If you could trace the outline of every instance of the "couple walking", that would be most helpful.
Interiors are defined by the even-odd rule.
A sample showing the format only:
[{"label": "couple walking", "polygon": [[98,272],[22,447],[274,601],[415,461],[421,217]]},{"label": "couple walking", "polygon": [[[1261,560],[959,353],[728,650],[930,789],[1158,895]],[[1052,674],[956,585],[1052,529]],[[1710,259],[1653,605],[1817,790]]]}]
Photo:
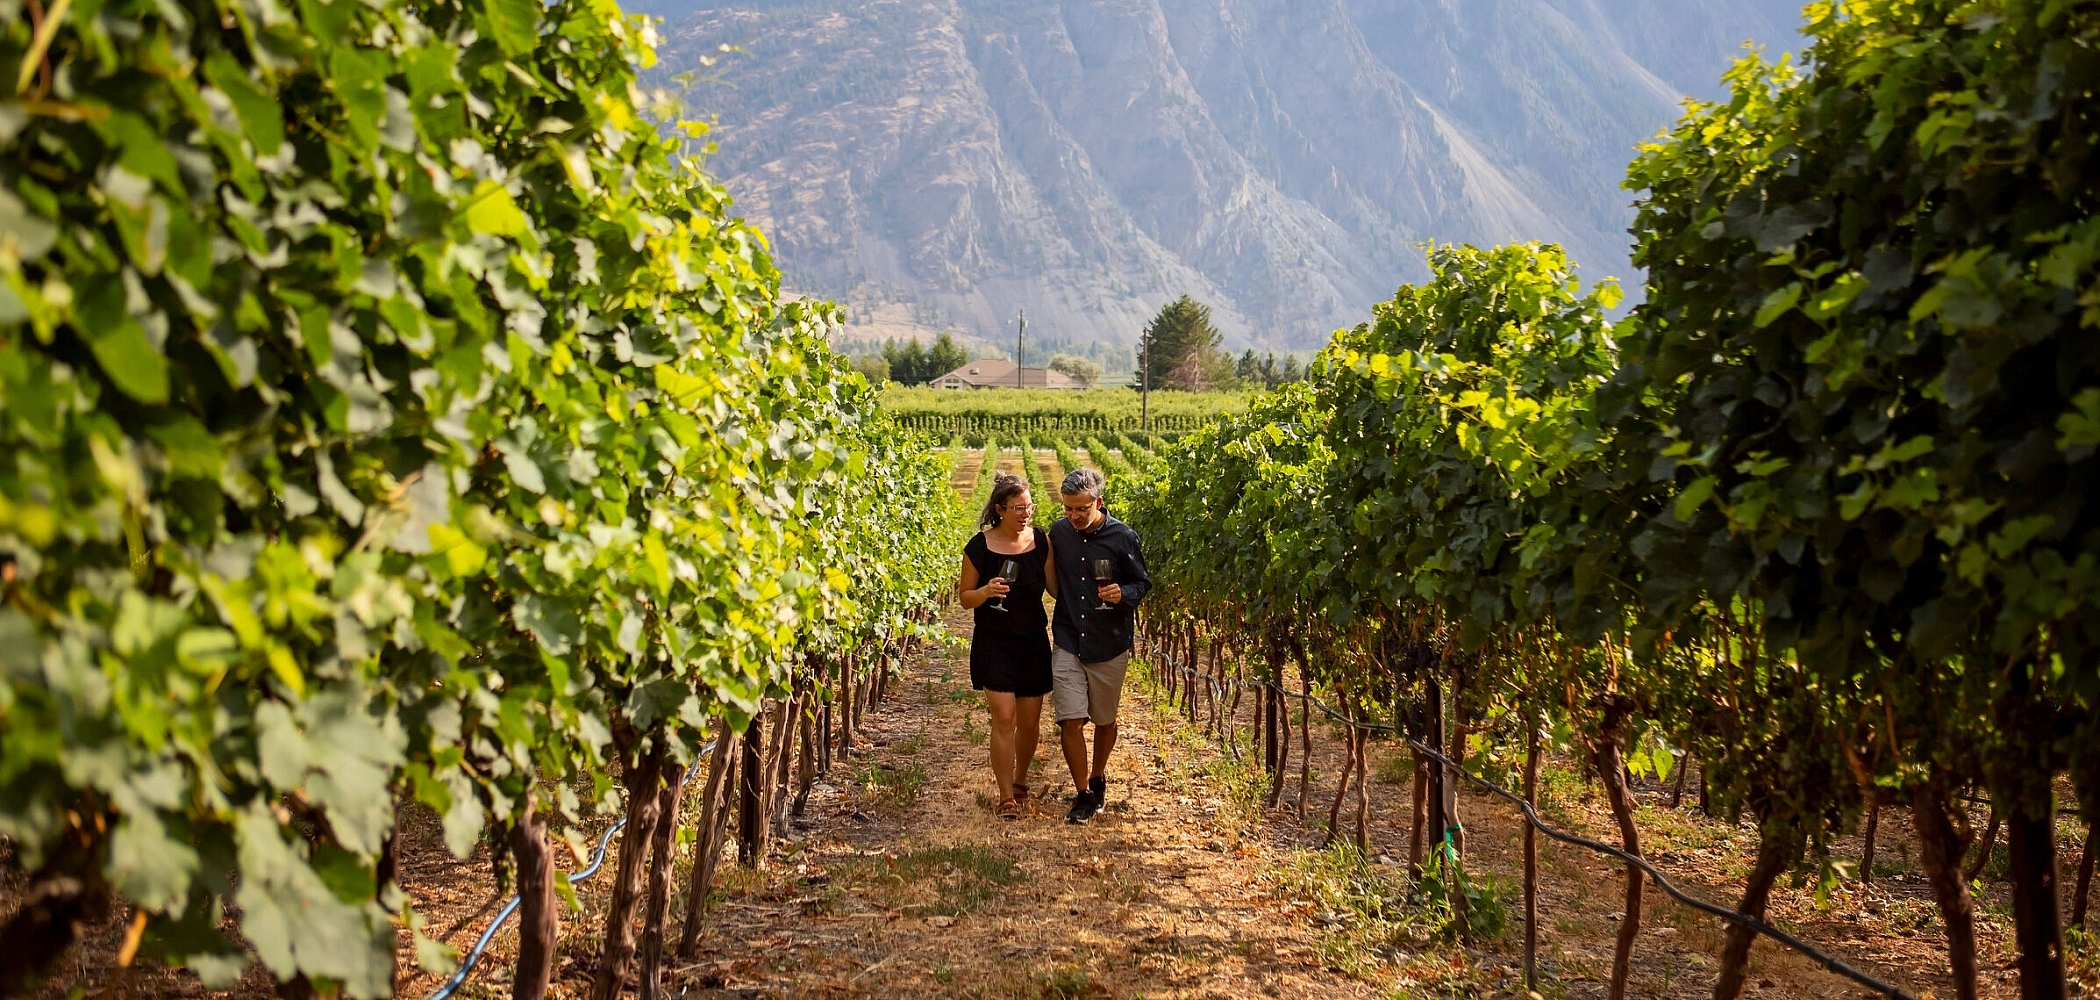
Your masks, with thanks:
[{"label": "couple walking", "polygon": [[[1043,696],[1052,692],[1063,751],[1076,791],[1066,822],[1085,825],[1105,803],[1107,758],[1117,739],[1117,711],[1131,650],[1136,606],[1150,587],[1136,531],[1107,514],[1102,499],[1104,479],[1095,469],[1069,472],[1060,486],[1064,515],[1047,532],[1032,525],[1035,505],[1024,479],[1000,474],[980,516],[980,532],[966,544],[958,587],[961,604],[975,612],[970,667],[973,688],[985,691],[991,718],[990,751],[999,793],[998,816],[1017,819],[1031,803],[1026,778],[1036,752]],[[1041,598],[1046,591],[1057,601],[1054,617],[1045,615]],[[1089,762],[1085,725],[1094,723],[1093,756]],[[1049,624],[1056,648],[1044,636]]]}]

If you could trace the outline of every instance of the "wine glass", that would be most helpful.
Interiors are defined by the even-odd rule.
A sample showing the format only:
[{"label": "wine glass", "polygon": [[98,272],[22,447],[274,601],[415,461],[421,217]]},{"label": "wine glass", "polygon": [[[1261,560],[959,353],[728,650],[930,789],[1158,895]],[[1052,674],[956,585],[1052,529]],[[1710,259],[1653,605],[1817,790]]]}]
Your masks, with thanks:
[{"label": "wine glass", "polygon": [[[1018,578],[1019,567],[1017,561],[1010,559],[1002,561],[997,576],[1011,586]],[[1009,610],[1004,603],[1004,594],[987,606],[1003,612]]]},{"label": "wine glass", "polygon": [[[1097,588],[1114,582],[1114,564],[1111,559],[1090,559],[1090,564],[1094,581]],[[1109,610],[1114,606],[1096,596],[1097,605],[1096,610]]]}]

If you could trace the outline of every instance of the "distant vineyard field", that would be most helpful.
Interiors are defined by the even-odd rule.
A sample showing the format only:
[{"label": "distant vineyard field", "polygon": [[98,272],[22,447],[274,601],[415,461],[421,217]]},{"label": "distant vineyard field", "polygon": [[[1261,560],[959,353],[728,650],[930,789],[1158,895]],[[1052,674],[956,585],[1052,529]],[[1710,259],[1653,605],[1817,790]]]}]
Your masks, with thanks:
[{"label": "distant vineyard field", "polygon": [[[1089,436],[1138,435],[1143,427],[1139,392],[1127,389],[1100,389],[1080,392],[1052,390],[947,390],[922,387],[891,386],[883,392],[882,403],[903,427],[945,438],[961,435],[971,446],[979,445],[987,434],[1013,439],[1022,436],[1062,437],[1080,441]],[[1150,402],[1150,426],[1153,436],[1169,440],[1208,426],[1222,417],[1245,411],[1255,394],[1250,392],[1153,392]]]}]

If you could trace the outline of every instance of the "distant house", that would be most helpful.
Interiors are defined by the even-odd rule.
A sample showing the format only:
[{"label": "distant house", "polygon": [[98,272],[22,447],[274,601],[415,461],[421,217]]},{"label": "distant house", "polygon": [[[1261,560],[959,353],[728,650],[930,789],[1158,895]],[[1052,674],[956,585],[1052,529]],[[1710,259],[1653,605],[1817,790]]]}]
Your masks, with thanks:
[{"label": "distant house", "polygon": [[935,388],[952,389],[973,389],[1024,388],[1080,390],[1090,388],[1089,384],[1053,369],[1030,367],[1020,368],[1017,380],[1016,364],[1010,360],[985,359],[972,361],[930,382]]}]

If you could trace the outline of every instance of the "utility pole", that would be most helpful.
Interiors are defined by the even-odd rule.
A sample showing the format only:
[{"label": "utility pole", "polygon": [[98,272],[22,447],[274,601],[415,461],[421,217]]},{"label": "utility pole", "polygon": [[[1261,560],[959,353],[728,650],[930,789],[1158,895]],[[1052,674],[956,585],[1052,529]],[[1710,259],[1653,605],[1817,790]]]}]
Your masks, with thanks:
[{"label": "utility pole", "polygon": [[1025,370],[1025,330],[1026,326],[1025,307],[1019,310],[1017,338],[1017,351],[1016,388],[1025,388],[1024,374]]},{"label": "utility pole", "polygon": [[1152,345],[1152,332],[1149,325],[1141,334],[1139,349],[1139,360],[1141,379],[1141,432],[1147,435],[1149,442],[1149,377],[1150,373],[1149,356]]}]

